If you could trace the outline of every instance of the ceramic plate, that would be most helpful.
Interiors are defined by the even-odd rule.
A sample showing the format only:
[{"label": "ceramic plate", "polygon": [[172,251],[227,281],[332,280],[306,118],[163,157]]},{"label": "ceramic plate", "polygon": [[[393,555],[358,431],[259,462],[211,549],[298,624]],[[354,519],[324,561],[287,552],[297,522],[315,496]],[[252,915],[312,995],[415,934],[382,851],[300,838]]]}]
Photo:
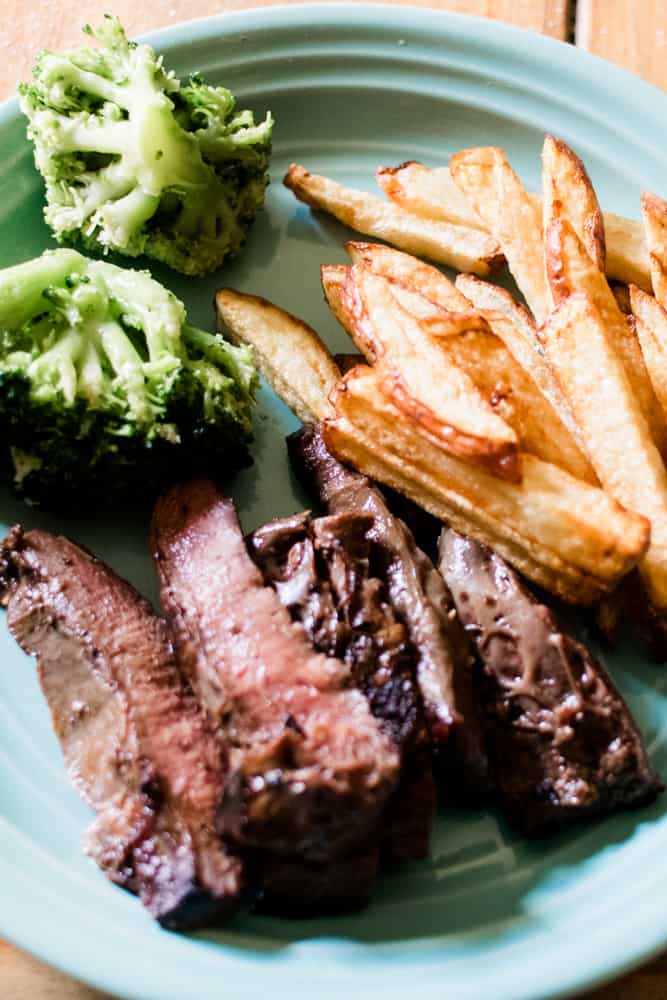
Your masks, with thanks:
[{"label": "ceramic plate", "polygon": [[[509,831],[495,814],[443,813],[436,824],[431,860],[381,880],[367,912],[347,918],[291,922],[243,915],[225,930],[178,937],[155,926],[134,898],[109,884],[80,851],[80,837],[90,817],[69,786],[32,662],[19,651],[0,622],[0,934],[87,982],[124,997],[146,1000],[297,998],[434,998],[522,1000],[559,996],[610,976],[667,944],[667,797],[648,809],[618,816],[534,846]],[[260,115],[269,107],[277,118],[272,188],[243,256],[218,279],[188,281],[156,267],[153,272],[185,300],[194,323],[212,328],[211,300],[216,281],[264,295],[311,322],[334,348],[345,349],[345,338],[323,306],[318,277],[321,262],[343,262],[344,228],[300,206],[279,182],[291,160],[372,191],[374,167],[414,158],[436,165],[462,146],[501,144],[527,183],[537,187],[543,132],[550,130],[572,144],[586,162],[605,208],[637,217],[640,189],[665,193],[667,97],[633,77],[566,45],[489,22],[410,8],[355,5],[297,6],[236,13],[162,31],[149,39],[180,75],[196,70],[231,88]],[[42,193],[16,104],[12,101],[0,112],[0,264],[7,265],[38,254],[52,243],[41,218]],[[256,465],[237,480],[235,492],[245,528],[306,505],[289,476],[283,440],[296,421],[270,391],[263,390],[257,423]],[[83,510],[55,521],[0,495],[0,521],[52,526],[81,540],[154,599],[155,587],[147,554],[146,526]],[[667,676],[627,647],[608,664],[639,721],[656,767],[667,777]]]}]

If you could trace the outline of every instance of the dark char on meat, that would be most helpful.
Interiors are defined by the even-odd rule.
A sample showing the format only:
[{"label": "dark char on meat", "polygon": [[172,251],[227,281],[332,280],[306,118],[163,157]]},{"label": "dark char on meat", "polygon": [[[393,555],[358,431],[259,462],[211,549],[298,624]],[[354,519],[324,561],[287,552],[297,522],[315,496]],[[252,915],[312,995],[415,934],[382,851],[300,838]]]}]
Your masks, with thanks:
[{"label": "dark char on meat", "polygon": [[389,598],[401,621],[405,623],[413,646],[418,651],[416,674],[432,745],[436,775],[446,797],[457,796],[474,801],[486,797],[490,785],[484,740],[473,688],[475,661],[469,641],[456,617],[451,597],[441,576],[431,561],[416,545],[408,527],[391,513],[381,492],[368,478],[342,465],[326,449],[319,426],[310,424],[288,438],[288,449],[293,469],[304,487],[330,514],[367,513],[374,516],[370,536],[384,554],[386,562],[380,575],[387,580]]},{"label": "dark char on meat", "polygon": [[430,763],[430,746],[419,693],[414,677],[417,654],[405,627],[390,603],[385,582],[379,577],[387,558],[373,539],[374,517],[370,514],[346,513],[311,519],[305,513],[267,523],[246,539],[250,554],[293,617],[303,625],[316,650],[343,661],[350,670],[350,681],[366,695],[371,711],[389,735],[401,756],[401,781],[382,818],[379,832],[385,864],[427,857],[435,803],[435,792]]},{"label": "dark char on meat", "polygon": [[475,642],[483,669],[479,694],[485,718],[490,761],[495,773],[500,804],[511,823],[527,835],[544,835],[557,827],[591,816],[650,802],[663,787],[651,768],[638,730],[623,699],[604,670],[583,645],[560,625],[552,611],[538,600],[505,561],[483,545],[444,528],[440,541],[440,568],[453,595],[462,622]]},{"label": "dark char on meat", "polygon": [[14,527],[4,542],[0,554],[0,592],[11,633],[22,648],[37,659],[39,677],[71,779],[84,801],[98,813],[87,835],[87,851],[111,880],[138,894],[150,913],[168,928],[187,929],[221,922],[236,910],[242,885],[241,861],[227,852],[215,833],[215,817],[227,765],[224,748],[208,724],[189,687],[179,673],[165,623],[154,615],[148,603],[127,583],[83,549],[64,538]]}]

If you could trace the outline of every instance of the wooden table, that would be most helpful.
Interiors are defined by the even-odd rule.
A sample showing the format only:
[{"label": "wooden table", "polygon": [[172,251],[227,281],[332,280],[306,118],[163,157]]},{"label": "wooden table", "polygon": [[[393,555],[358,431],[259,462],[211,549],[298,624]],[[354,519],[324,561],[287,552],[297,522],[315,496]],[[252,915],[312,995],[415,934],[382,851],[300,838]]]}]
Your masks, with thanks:
[{"label": "wooden table", "polygon": [[[667,90],[667,0],[488,0],[410,0],[417,5],[490,17],[568,41],[620,65]],[[0,0],[1,47],[0,72],[0,101],[11,94],[18,80],[28,78],[35,51],[44,46],[55,48],[78,43],[80,24],[97,21],[107,10],[118,14],[131,35],[183,20],[243,7],[265,5],[275,0],[164,0],[145,5],[134,0],[22,0]],[[103,995],[81,985],[37,961],[7,943],[0,941],[0,997],[4,1000],[103,1000]],[[662,957],[598,991],[587,994],[584,1000],[667,1000],[667,956]]]}]

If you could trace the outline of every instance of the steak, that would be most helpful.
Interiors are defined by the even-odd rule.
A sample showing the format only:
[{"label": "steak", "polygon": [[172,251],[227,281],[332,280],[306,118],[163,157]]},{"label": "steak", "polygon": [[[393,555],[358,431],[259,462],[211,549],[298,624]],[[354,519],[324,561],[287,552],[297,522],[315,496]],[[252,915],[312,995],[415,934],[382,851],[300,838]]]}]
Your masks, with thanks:
[{"label": "steak", "polygon": [[624,701],[603,668],[577,639],[565,630],[548,607],[538,601],[512,569],[489,548],[445,528],[440,539],[440,567],[454,597],[461,621],[475,642],[483,669],[478,693],[485,717],[490,760],[495,772],[500,803],[511,823],[528,835],[540,835],[573,821],[621,808],[637,806],[652,800],[663,787],[651,768],[636,725]]},{"label": "steak", "polygon": [[138,894],[150,913],[168,928],[191,928],[226,919],[237,908],[242,880],[241,863],[224,849],[215,832],[215,817],[227,765],[225,749],[210,727],[179,671],[166,627],[135,590],[82,548],[64,538],[15,527],[4,542],[0,559],[0,588],[10,630],[21,647],[37,659],[39,677],[70,776],[81,797],[98,815],[87,835],[87,851],[111,880]]},{"label": "steak", "polygon": [[265,586],[260,572],[248,555],[232,501],[220,496],[211,482],[201,480],[178,486],[159,500],[153,516],[152,543],[160,580],[162,605],[171,622],[178,655],[213,725],[231,747],[230,766],[217,822],[221,834],[238,846],[324,863],[363,848],[399,778],[399,754],[370,712],[362,693],[345,687],[350,673],[344,663],[314,651],[301,624],[293,623],[273,588]]},{"label": "steak", "polygon": [[435,803],[428,737],[424,723],[421,699],[414,677],[417,655],[406,629],[390,603],[385,582],[377,574],[386,561],[372,537],[374,520],[371,514],[345,513],[310,520],[306,514],[269,522],[247,538],[248,551],[295,620],[300,622],[317,650],[343,661],[349,668],[352,683],[365,694],[372,714],[379,720],[401,756],[401,781],[385,812],[381,825],[383,860],[390,863],[427,857]]},{"label": "steak", "polygon": [[431,740],[436,771],[446,792],[476,800],[487,795],[489,778],[483,735],[473,691],[474,657],[468,640],[457,618],[451,598],[441,576],[429,558],[416,545],[408,527],[391,513],[381,492],[366,477],[343,466],[327,450],[317,425],[306,425],[288,439],[288,450],[293,467],[303,486],[332,514],[363,512],[374,516],[370,535],[384,556],[381,578],[387,580],[389,599],[401,621],[405,623],[413,646],[417,651],[416,675]]}]

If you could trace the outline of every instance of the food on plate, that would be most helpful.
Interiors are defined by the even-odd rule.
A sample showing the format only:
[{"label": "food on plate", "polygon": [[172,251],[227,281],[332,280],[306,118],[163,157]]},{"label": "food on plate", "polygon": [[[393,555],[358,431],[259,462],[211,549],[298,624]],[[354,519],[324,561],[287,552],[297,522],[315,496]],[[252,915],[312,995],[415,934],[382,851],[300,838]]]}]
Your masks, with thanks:
[{"label": "food on plate", "polygon": [[665,415],[667,415],[667,313],[656,299],[635,286],[630,286],[630,298],[636,332],[653,389]]},{"label": "food on plate", "polygon": [[[453,180],[448,166],[429,168],[413,161],[394,168],[382,167],[375,173],[379,184],[392,201],[411,213],[436,221],[445,221],[488,231],[488,226],[476,213],[471,203],[461,192]],[[649,261],[644,229],[641,222],[604,211],[603,219],[606,242],[606,270],[609,278],[627,284],[632,283],[646,290],[650,289]],[[542,212],[542,196],[530,192],[528,196],[540,213]]]},{"label": "food on plate", "polygon": [[64,247],[0,272],[0,407],[4,440],[11,451],[16,489],[23,497],[46,506],[59,507],[85,499],[108,503],[153,493],[172,477],[176,463],[181,471],[211,466],[221,479],[249,462],[248,445],[252,438],[252,409],[257,379],[249,348],[235,348],[219,337],[189,326],[183,304],[146,272],[121,269],[106,262],[90,260]]},{"label": "food on plate", "polygon": [[468,311],[469,304],[464,295],[459,292],[454,284],[437,268],[422,261],[411,255],[380,244],[348,241],[345,246],[354,264],[362,264],[374,273],[390,280],[398,285],[415,291],[430,301],[446,310],[464,313]]},{"label": "food on plate", "polygon": [[302,421],[322,419],[332,412],[327,397],[339,380],[340,373],[328,350],[315,332],[303,322],[261,298],[242,294],[230,289],[219,289],[215,298],[219,327],[232,342],[238,345],[252,347],[256,367]]},{"label": "food on plate", "polygon": [[603,219],[596,195],[584,164],[566,143],[547,134],[544,141],[542,155],[543,193],[543,231],[546,233],[552,221],[565,214],[591,259],[601,272],[605,274],[606,249]]},{"label": "food on plate", "polygon": [[649,762],[638,730],[625,703],[604,670],[584,646],[559,623],[550,609],[536,599],[511,568],[489,548],[445,528],[440,539],[440,567],[454,599],[459,617],[475,643],[483,671],[478,690],[486,727],[490,761],[501,806],[508,819],[526,835],[541,835],[585,817],[641,805],[653,800],[662,787]]},{"label": "food on plate", "polygon": [[653,194],[644,191],[641,197],[642,215],[646,232],[649,255],[651,282],[655,297],[662,307],[667,309],[667,202]]},{"label": "food on plate", "polygon": [[[462,369],[451,363],[434,338],[425,334],[419,321],[404,309],[392,291],[392,283],[368,270],[364,265],[355,264],[349,274],[343,293],[343,305],[350,318],[355,343],[368,359],[376,363],[375,367],[382,390],[398,409],[410,418],[416,434],[436,443],[449,453],[493,470],[497,475],[512,481],[520,479],[517,436],[510,426],[495,413],[492,407],[477,390],[473,381]],[[447,323],[449,314],[443,314],[443,323],[447,325],[447,332],[480,327],[474,312],[459,322],[456,315]]]},{"label": "food on plate", "polygon": [[369,479],[338,462],[326,447],[319,427],[310,423],[288,438],[288,449],[292,467],[307,492],[332,515],[348,515],[361,511],[374,516],[369,539],[382,556],[383,574],[386,578],[389,598],[401,621],[405,623],[416,656],[415,677],[420,692],[429,733],[436,775],[446,798],[452,795],[469,800],[483,799],[489,791],[486,754],[473,694],[473,664],[469,644],[453,612],[451,597],[428,556],[418,548],[407,525],[393,514],[383,494]]},{"label": "food on plate", "polygon": [[213,831],[227,764],[226,753],[180,673],[167,628],[133,588],[87,552],[63,537],[16,528],[11,531],[0,549],[0,594],[7,611],[7,626],[20,646],[37,660],[40,683],[50,709],[69,775],[83,801],[98,815],[85,836],[85,850],[111,880],[137,894],[153,917],[168,928],[187,929],[229,918],[237,908],[243,884],[241,861],[228,853]]},{"label": "food on plate", "polygon": [[415,674],[416,649],[403,622],[392,605],[386,577],[387,555],[377,537],[374,514],[359,510],[310,519],[306,513],[272,521],[253,532],[247,540],[248,552],[293,618],[300,623],[317,651],[341,660],[350,668],[351,682],[366,696],[370,710],[401,755],[401,779],[383,814],[379,832],[382,861],[389,864],[424,858],[429,854],[431,829],[435,805],[435,790],[430,762],[430,744]]},{"label": "food on plate", "polygon": [[644,515],[651,523],[650,545],[638,568],[654,608],[661,612],[667,611],[667,472],[621,358],[608,334],[609,329],[592,298],[583,293],[576,293],[569,296],[549,318],[543,329],[548,356],[562,384],[585,440],[587,449],[602,484],[609,493],[628,508]]},{"label": "food on plate", "polygon": [[504,254],[508,266],[537,321],[541,322],[550,308],[549,291],[545,277],[541,219],[538,211],[502,150],[496,147],[484,147],[460,151],[450,158],[450,171],[454,181],[464,196],[470,200],[475,211],[483,220]]},{"label": "food on plate", "polygon": [[[649,523],[640,515],[625,510],[602,491],[533,456],[522,453],[522,483],[510,483],[445,452],[442,448],[417,435],[412,421],[384,396],[374,369],[359,366],[340,381],[331,399],[337,416],[324,420],[323,429],[327,446],[341,460],[408,497],[435,516],[491,546],[535,582],[573,604],[593,604],[639,562],[648,545]],[[313,395],[322,391],[319,372],[309,364],[309,356],[289,351],[285,341],[282,355],[289,365],[279,378],[301,386]],[[284,338],[292,335],[290,326],[281,326]],[[300,326],[295,345],[303,334]]]},{"label": "food on plate", "polygon": [[625,510],[606,493],[575,478],[559,468],[527,454],[522,456],[522,481],[518,484],[499,479],[421,439],[417,448],[413,430],[380,389],[375,371],[361,366],[345,375],[333,397],[336,417],[325,420],[323,427],[326,446],[339,458],[371,477],[399,491],[445,522],[492,547],[530,579],[570,603],[588,605],[598,599],[641,560],[649,541],[649,523],[643,516]]},{"label": "food on plate", "polygon": [[148,45],[129,42],[118,19],[107,16],[97,31],[87,30],[99,45],[57,53],[43,50],[36,59],[32,82],[19,87],[19,104],[28,119],[28,136],[33,141],[36,165],[46,184],[45,218],[59,242],[80,242],[89,249],[135,257],[143,253],[187,275],[203,275],[214,270],[240,251],[258,209],[262,206],[267,183],[273,121],[270,114],[256,125],[251,110],[236,110],[234,97],[228,89],[207,85],[198,74],[182,84]]},{"label": "food on plate", "polygon": [[599,312],[607,336],[624,365],[626,374],[643,414],[661,454],[667,455],[667,423],[650,381],[635,330],[618,306],[605,277],[591,259],[567,217],[563,215],[553,220],[545,233],[545,258],[546,270],[555,306],[559,306],[571,293],[580,292],[588,295]]},{"label": "food on plate", "polygon": [[529,346],[539,351],[539,340],[537,336],[537,326],[534,317],[526,307],[520,303],[504,288],[479,279],[475,276],[470,274],[459,274],[456,279],[455,286],[460,293],[471,303],[483,313],[488,311],[502,315],[510,322],[523,337]]},{"label": "food on plate", "polygon": [[158,501],[152,519],[152,546],[160,583],[161,604],[173,631],[176,652],[209,719],[230,748],[230,768],[217,820],[220,833],[239,848],[269,851],[291,859],[322,863],[343,857],[365,845],[398,781],[401,761],[395,745],[373,717],[363,693],[348,687],[350,668],[342,662],[314,651],[302,629],[296,629],[274,590],[265,585],[260,572],[248,555],[232,501],[220,496],[210,482],[196,480],[173,488]]},{"label": "food on plate", "polygon": [[428,222],[366,192],[348,188],[331,179],[310,172],[298,164],[291,164],[283,182],[299,199],[313,208],[327,213],[358,232],[385,240],[403,250],[448,266],[486,276],[495,271],[502,261],[497,245],[493,239],[481,231],[442,222]]}]

